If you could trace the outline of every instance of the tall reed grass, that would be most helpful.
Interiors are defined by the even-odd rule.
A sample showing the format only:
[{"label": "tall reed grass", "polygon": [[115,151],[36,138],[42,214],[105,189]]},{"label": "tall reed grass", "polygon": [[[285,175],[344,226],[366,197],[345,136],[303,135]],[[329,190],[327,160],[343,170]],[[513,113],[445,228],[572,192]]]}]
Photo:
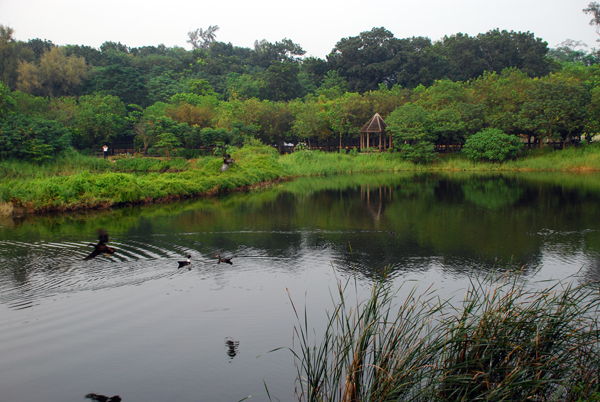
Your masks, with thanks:
[{"label": "tall reed grass", "polygon": [[37,179],[58,176],[67,176],[81,173],[86,171],[91,172],[99,172],[114,171],[114,166],[108,161],[98,157],[85,156],[75,152],[66,152],[53,159],[40,164],[16,160],[0,160],[0,175],[4,180],[17,179],[21,180],[26,179]]},{"label": "tall reed grass", "polygon": [[294,353],[298,375],[297,398],[301,401],[362,401],[561,401],[600,400],[600,338],[599,317],[600,297],[598,285],[583,285],[556,283],[535,291],[521,274],[507,273],[473,277],[463,300],[459,302],[440,300],[431,289],[419,294],[413,288],[402,302],[385,277],[374,284],[369,297],[363,301],[350,301],[348,282],[338,287],[334,304],[327,316],[327,326],[321,339],[313,338],[306,311],[302,317],[294,305],[298,324],[295,328]]}]

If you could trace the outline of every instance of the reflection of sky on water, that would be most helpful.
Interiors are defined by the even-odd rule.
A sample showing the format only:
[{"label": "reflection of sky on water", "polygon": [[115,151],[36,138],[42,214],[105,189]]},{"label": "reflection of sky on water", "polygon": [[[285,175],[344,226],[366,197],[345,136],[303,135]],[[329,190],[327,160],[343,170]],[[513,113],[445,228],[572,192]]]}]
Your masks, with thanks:
[{"label": "reflection of sky on water", "polygon": [[[295,306],[302,319],[306,307],[310,325],[319,333],[339,282],[348,284],[348,293],[366,297],[372,282],[388,267],[400,300],[415,286],[424,291],[431,286],[441,298],[462,298],[471,276],[488,272],[521,269],[535,282],[550,278],[564,279],[581,272],[581,280],[600,280],[600,193],[594,179],[579,185],[580,177],[550,181],[547,176],[495,176],[475,179],[471,176],[399,175],[298,180],[273,190],[163,205],[76,214],[34,217],[0,222],[0,355],[0,396],[24,402],[42,400],[81,400],[86,393],[119,394],[125,402],[168,399],[176,395],[178,400],[238,400],[252,393],[253,399],[266,400],[263,379],[272,395],[286,401],[293,396],[295,369],[289,351],[267,352],[275,348],[292,346]],[[117,254],[83,262],[100,226],[108,230]],[[190,253],[192,270],[177,269],[177,260]],[[232,257],[234,265],[216,264],[216,254]]]}]

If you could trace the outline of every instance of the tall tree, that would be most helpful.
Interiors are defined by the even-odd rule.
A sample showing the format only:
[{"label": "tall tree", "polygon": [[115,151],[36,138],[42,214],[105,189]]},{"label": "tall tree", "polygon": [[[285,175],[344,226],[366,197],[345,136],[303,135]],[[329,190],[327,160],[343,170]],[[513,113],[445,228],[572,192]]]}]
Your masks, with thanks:
[{"label": "tall tree", "polygon": [[220,29],[218,25],[211,25],[204,31],[203,28],[199,28],[193,31],[188,32],[188,38],[187,43],[190,43],[194,49],[208,49],[212,43],[216,41],[216,32]]},{"label": "tall tree", "polygon": [[302,88],[299,81],[298,76],[300,69],[298,65],[293,63],[274,62],[267,70],[264,74],[264,85],[261,89],[262,98],[265,99],[275,101],[288,101],[302,95],[301,92]]},{"label": "tall tree", "polygon": [[340,39],[327,58],[332,69],[339,70],[340,74],[347,79],[350,91],[362,93],[371,90],[377,90],[380,83],[383,83],[390,87],[397,82],[397,61],[395,57],[399,50],[400,43],[391,32],[382,27],[360,33],[359,36]]},{"label": "tall tree", "polygon": [[16,87],[18,76],[18,68],[20,60],[29,60],[33,61],[34,56],[30,49],[26,49],[30,53],[29,55],[23,54],[22,42],[16,41],[13,36],[14,32],[13,28],[6,26],[0,24],[0,80],[4,82],[13,91]]},{"label": "tall tree", "polygon": [[33,95],[56,97],[78,95],[87,76],[88,68],[83,58],[74,56],[66,56],[64,49],[57,47],[53,47],[50,51],[45,53],[40,59],[39,65],[31,62],[21,62],[18,70],[19,76],[17,88],[22,91]]},{"label": "tall tree", "polygon": [[122,101],[117,97],[110,95],[88,95],[80,97],[80,103],[76,119],[76,124],[83,136],[85,141],[90,148],[92,154],[95,147],[101,143],[110,142],[116,138],[122,131],[125,122],[126,110]]},{"label": "tall tree", "polygon": [[113,64],[105,67],[98,67],[92,70],[89,75],[90,76],[87,88],[88,93],[101,93],[107,95],[113,95],[118,97],[126,104],[137,104],[145,106],[149,105],[147,87],[142,72],[138,69],[133,67],[117,64]]},{"label": "tall tree", "polygon": [[600,4],[596,2],[590,2],[587,8],[583,9],[582,11],[586,14],[591,14],[593,18],[590,20],[589,25],[594,26],[598,35],[600,35]]}]

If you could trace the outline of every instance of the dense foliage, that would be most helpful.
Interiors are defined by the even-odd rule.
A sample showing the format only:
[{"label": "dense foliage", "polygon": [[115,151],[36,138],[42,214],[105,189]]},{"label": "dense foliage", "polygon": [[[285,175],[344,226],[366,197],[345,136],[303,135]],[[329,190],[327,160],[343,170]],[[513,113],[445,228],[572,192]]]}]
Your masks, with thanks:
[{"label": "dense foliage", "polygon": [[468,138],[462,151],[469,159],[476,160],[501,161],[506,159],[515,157],[522,148],[523,144],[519,142],[517,138],[504,133],[498,129],[485,129]]},{"label": "dense foliage", "polygon": [[288,38],[277,42],[256,41],[253,50],[216,41],[218,25],[188,33],[192,50],[161,45],[132,48],[120,43],[106,42],[98,49],[77,45],[57,46],[47,40],[18,41],[11,27],[0,26],[0,113],[2,125],[0,158],[17,158],[41,161],[70,147],[92,155],[106,143],[110,149],[154,155],[192,157],[242,145],[255,138],[283,152],[291,150],[288,144],[331,150],[361,147],[383,150],[377,136],[369,136],[367,144],[361,143],[359,129],[377,112],[386,120],[393,135],[392,147],[411,162],[433,161],[436,152],[462,146],[474,134],[491,127],[536,147],[548,142],[565,146],[597,133],[600,114],[599,70],[594,53],[582,53],[577,42],[567,41],[551,51],[543,40],[528,32],[493,30],[473,37],[463,34],[449,35],[434,43],[429,38],[417,37],[399,39],[382,27],[339,40],[325,60],[305,56],[302,47]]}]

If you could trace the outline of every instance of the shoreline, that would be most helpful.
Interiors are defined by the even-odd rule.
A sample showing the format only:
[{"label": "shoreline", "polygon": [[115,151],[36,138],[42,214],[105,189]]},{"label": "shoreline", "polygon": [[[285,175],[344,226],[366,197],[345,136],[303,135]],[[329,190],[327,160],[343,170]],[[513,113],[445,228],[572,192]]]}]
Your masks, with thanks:
[{"label": "shoreline", "polygon": [[115,208],[156,204],[173,202],[182,200],[203,198],[204,197],[212,197],[223,194],[249,191],[260,188],[266,188],[279,183],[289,181],[293,179],[292,177],[281,177],[249,185],[245,185],[225,190],[221,190],[219,186],[206,192],[191,195],[181,194],[173,194],[157,198],[152,198],[148,197],[138,201],[118,202],[105,201],[93,205],[79,204],[73,204],[66,206],[58,206],[54,208],[46,208],[30,209],[22,207],[16,207],[11,203],[4,203],[0,202],[0,218],[18,218],[26,216],[59,213],[65,213],[83,211],[105,210]]},{"label": "shoreline", "polygon": [[[466,173],[477,174],[545,173],[592,174],[600,172],[600,146],[589,146],[552,152],[541,155],[526,155],[521,158],[500,163],[488,162],[474,162],[455,155],[444,155],[431,164],[422,165],[404,161],[395,153],[349,155],[314,151],[298,152],[282,156],[267,146],[248,146],[235,151],[236,164],[224,174],[220,172],[222,161],[218,158],[206,158],[191,160],[168,160],[168,165],[186,165],[186,169],[178,168],[176,172],[163,172],[131,171],[130,167],[145,160],[132,158],[119,169],[104,170],[96,165],[95,160],[84,157],[75,157],[73,161],[59,161],[45,172],[38,166],[16,163],[4,167],[3,173],[7,180],[0,185],[0,217],[5,218],[59,212],[70,212],[86,210],[102,210],[127,206],[163,203],[194,198],[209,197],[226,193],[248,191],[301,177],[386,173],[444,174]],[[30,176],[20,175],[21,171],[30,172]]]},{"label": "shoreline", "polygon": [[33,208],[22,206],[17,206],[9,202],[0,202],[0,218],[17,218],[29,215],[39,215],[55,213],[65,213],[83,211],[105,210],[115,208],[166,203],[190,199],[196,199],[206,197],[212,197],[224,194],[251,191],[255,189],[261,189],[282,183],[292,181],[299,177],[316,177],[323,176],[377,173],[408,173],[413,172],[418,174],[431,173],[449,173],[498,174],[521,173],[557,173],[580,174],[591,174],[600,172],[600,169],[586,168],[555,170],[544,170],[520,168],[516,169],[459,169],[437,168],[427,167],[429,168],[411,169],[366,171],[362,170],[342,171],[330,174],[285,175],[251,184],[247,184],[225,189],[219,184],[207,191],[191,194],[170,194],[159,197],[146,197],[139,200],[122,202],[107,200],[92,203],[84,202],[65,205],[58,205],[52,206],[47,204],[43,207]]}]

